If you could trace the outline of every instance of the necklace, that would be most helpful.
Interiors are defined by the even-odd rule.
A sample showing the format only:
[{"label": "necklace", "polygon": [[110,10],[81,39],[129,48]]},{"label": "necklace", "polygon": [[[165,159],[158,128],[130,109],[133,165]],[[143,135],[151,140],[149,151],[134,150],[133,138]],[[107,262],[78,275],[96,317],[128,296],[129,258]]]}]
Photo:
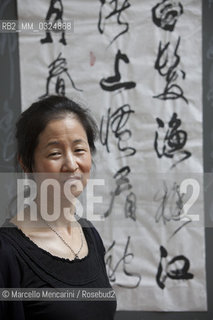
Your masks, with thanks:
[{"label": "necklace", "polygon": [[78,256],[83,246],[83,236],[81,228],[79,227],[81,238],[81,244],[79,249],[76,254],[73,249],[71,247],[63,238],[47,221],[42,218],[42,219],[49,228],[60,238],[63,242],[71,251],[74,256],[74,260],[78,260],[79,258],[79,256]]}]

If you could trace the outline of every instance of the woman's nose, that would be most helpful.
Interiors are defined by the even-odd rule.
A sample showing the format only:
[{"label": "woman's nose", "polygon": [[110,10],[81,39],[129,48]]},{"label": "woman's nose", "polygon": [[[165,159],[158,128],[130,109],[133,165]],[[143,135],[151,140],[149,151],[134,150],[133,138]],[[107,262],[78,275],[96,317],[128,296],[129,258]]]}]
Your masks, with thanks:
[{"label": "woman's nose", "polygon": [[78,165],[76,161],[75,156],[71,153],[67,154],[64,158],[64,159],[62,167],[62,171],[67,171],[74,172],[78,167]]}]

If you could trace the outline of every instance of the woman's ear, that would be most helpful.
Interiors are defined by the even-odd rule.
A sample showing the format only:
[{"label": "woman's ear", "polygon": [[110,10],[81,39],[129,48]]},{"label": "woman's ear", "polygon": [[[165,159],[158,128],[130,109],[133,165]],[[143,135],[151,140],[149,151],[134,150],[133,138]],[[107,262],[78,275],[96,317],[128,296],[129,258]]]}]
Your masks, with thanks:
[{"label": "woman's ear", "polygon": [[25,173],[28,173],[29,171],[23,163],[22,159],[19,155],[18,157],[18,161],[22,169]]}]

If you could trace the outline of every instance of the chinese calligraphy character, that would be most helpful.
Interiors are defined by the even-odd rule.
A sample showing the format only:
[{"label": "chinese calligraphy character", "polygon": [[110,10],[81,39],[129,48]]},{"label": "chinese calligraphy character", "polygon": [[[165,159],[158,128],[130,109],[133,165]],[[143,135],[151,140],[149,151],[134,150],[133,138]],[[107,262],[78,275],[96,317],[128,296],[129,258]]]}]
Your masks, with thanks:
[{"label": "chinese calligraphy character", "polygon": [[177,70],[177,68],[180,62],[180,56],[177,54],[180,42],[180,37],[179,37],[173,53],[171,57],[169,57],[170,42],[167,42],[165,46],[162,46],[161,40],[160,42],[158,50],[158,54],[155,63],[155,68],[161,76],[165,78],[166,82],[166,85],[164,89],[163,93],[154,96],[154,98],[157,98],[163,100],[172,99],[172,100],[180,98],[184,100],[187,104],[189,102],[188,101],[184,95],[183,89],[178,85],[173,83],[179,78],[177,77],[181,76],[183,80],[184,78],[185,80],[185,72],[182,70]]},{"label": "chinese calligraphy character", "polygon": [[128,0],[122,0],[122,3],[119,7],[119,1],[117,0],[111,0],[107,2],[106,0],[100,0],[101,4],[99,15],[98,28],[99,32],[103,35],[105,27],[105,22],[111,19],[116,16],[118,25],[122,27],[122,30],[111,40],[110,45],[120,36],[125,33],[128,32],[129,28],[129,24],[128,23],[121,20],[121,15],[123,11],[127,9],[131,6]]},{"label": "chinese calligraphy character", "polygon": [[130,138],[132,134],[130,130],[128,129],[123,129],[126,124],[129,118],[131,113],[135,113],[131,109],[129,104],[125,104],[116,110],[115,112],[111,113],[111,108],[108,109],[106,122],[106,126],[105,133],[103,128],[104,126],[104,122],[105,118],[103,116],[101,120],[100,131],[100,140],[102,144],[106,146],[107,152],[110,152],[108,139],[109,137],[109,127],[110,127],[115,136],[118,140],[118,150],[119,150],[126,153],[125,156],[132,156],[136,153],[136,149],[132,147],[126,146],[126,141]]},{"label": "chinese calligraphy character", "polygon": [[158,285],[161,289],[165,289],[165,283],[167,278],[169,278],[173,280],[186,280],[193,279],[195,276],[187,271],[190,269],[190,262],[188,258],[187,258],[183,255],[179,255],[173,258],[169,261],[165,263],[165,267],[163,267],[163,260],[166,260],[168,253],[166,249],[162,246],[160,246],[160,260],[156,276],[156,281]]},{"label": "chinese calligraphy character", "polygon": [[[116,179],[116,185],[117,185],[114,191],[110,192],[111,196],[111,200],[110,202],[109,209],[104,213],[104,217],[108,217],[111,213],[114,205],[115,197],[128,190],[132,189],[132,186],[128,177],[127,177],[131,171],[129,166],[124,166],[126,167],[123,167],[117,171],[113,178]],[[125,214],[126,218],[130,218],[135,221],[136,221],[136,196],[132,191],[129,195],[128,193],[125,203]]]},{"label": "chinese calligraphy character", "polygon": [[56,59],[48,66],[49,72],[46,83],[46,93],[39,98],[43,98],[49,95],[49,92],[51,92],[50,86],[52,83],[53,87],[53,90],[55,94],[64,96],[65,94],[65,88],[66,90],[65,81],[66,79],[71,83],[73,88],[79,91],[83,91],[81,90],[76,88],[76,87],[68,71],[66,59],[61,57],[61,52]]},{"label": "chinese calligraphy character", "polygon": [[[128,271],[126,265],[128,264],[129,266],[130,262],[130,257],[132,261],[134,257],[134,253],[130,252],[128,254],[131,237],[129,236],[128,236],[123,255],[122,256],[115,264],[114,262],[114,266],[112,265],[113,261],[112,250],[115,247],[116,243],[114,240],[113,243],[112,243],[106,253],[106,266],[108,270],[108,276],[111,282],[116,282],[116,285],[126,288],[137,288],[139,285],[141,281],[141,275],[137,273]],[[122,265],[123,272],[126,277],[126,280],[127,284],[123,283],[120,283],[116,278],[116,272],[119,268],[120,265]]]},{"label": "chinese calligraphy character", "polygon": [[129,60],[126,54],[122,54],[120,50],[119,49],[116,55],[114,68],[115,72],[115,75],[107,78],[105,79],[101,79],[100,84],[103,90],[110,91],[114,91],[122,88],[127,89],[135,88],[136,84],[136,83],[132,81],[126,82],[120,82],[121,78],[121,75],[119,71],[119,61],[122,60],[126,63],[129,63]]},{"label": "chinese calligraphy character", "polygon": [[154,23],[159,27],[163,29],[171,32],[174,30],[176,23],[178,19],[183,13],[183,7],[181,3],[173,0],[163,0],[162,2],[157,4],[152,10],[152,18]]},{"label": "chinese calligraphy character", "polygon": [[[186,143],[187,139],[187,133],[183,130],[178,129],[181,125],[181,120],[177,118],[177,114],[173,112],[171,119],[168,123],[168,128],[163,139],[161,149],[159,146],[159,134],[157,130],[155,133],[154,148],[158,157],[158,158],[162,158],[164,156],[168,158],[173,158],[175,161],[171,167],[172,168],[176,166],[179,163],[187,159],[191,156],[191,152],[184,150],[183,149]],[[165,123],[160,118],[156,118],[156,120],[159,129],[163,129],[164,132]]]},{"label": "chinese calligraphy character", "polygon": [[[161,220],[162,220],[164,224],[171,221],[176,221],[177,223],[181,220],[183,212],[184,204],[184,199],[185,193],[180,194],[180,186],[175,181],[171,187],[167,185],[167,184],[164,180],[163,185],[163,191],[162,189],[155,195],[153,200],[160,203],[159,207],[158,207],[156,212],[155,219],[156,223],[157,223]],[[189,217],[188,220],[180,224],[172,233],[169,239],[170,239],[186,225],[192,221]],[[162,195],[158,196],[160,192]]]},{"label": "chinese calligraphy character", "polygon": [[[51,0],[50,3],[50,4],[45,20],[47,23],[47,25],[48,27],[48,21],[49,23],[52,17],[53,21],[52,23],[56,25],[57,22],[59,22],[63,23],[63,5],[61,0]],[[42,44],[49,43],[53,42],[51,34],[47,27],[46,34],[46,37],[40,40],[40,41]],[[61,39],[58,41],[60,42],[64,45],[66,45],[65,32],[63,29],[61,32]],[[55,16],[53,20],[53,18],[54,14]]]}]

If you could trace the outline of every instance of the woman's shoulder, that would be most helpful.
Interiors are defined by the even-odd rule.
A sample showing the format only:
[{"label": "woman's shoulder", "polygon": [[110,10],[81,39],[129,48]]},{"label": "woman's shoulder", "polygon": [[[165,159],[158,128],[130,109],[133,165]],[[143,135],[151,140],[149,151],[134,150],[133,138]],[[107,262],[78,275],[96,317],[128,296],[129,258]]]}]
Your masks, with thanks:
[{"label": "woman's shoulder", "polygon": [[1,260],[0,267],[0,276],[1,280],[0,283],[0,287],[11,287],[19,283],[20,274],[19,273],[19,265],[17,257],[17,254],[8,236],[10,231],[5,228],[0,227],[0,262]]},{"label": "woman's shoulder", "polygon": [[[0,288],[19,288],[21,281],[21,274],[20,270],[14,249],[7,236],[10,230],[0,227]],[[0,319],[25,319],[22,301],[18,301],[10,303],[9,302],[1,301],[0,306]]]},{"label": "woman's shoulder", "polygon": [[[17,260],[18,253],[16,249],[16,246],[22,246],[19,235],[19,232],[16,226],[12,224],[9,220],[6,220],[2,226],[0,226],[0,262],[4,261],[6,264],[6,261],[12,263]],[[2,262],[0,265],[2,266],[3,264]]]}]

